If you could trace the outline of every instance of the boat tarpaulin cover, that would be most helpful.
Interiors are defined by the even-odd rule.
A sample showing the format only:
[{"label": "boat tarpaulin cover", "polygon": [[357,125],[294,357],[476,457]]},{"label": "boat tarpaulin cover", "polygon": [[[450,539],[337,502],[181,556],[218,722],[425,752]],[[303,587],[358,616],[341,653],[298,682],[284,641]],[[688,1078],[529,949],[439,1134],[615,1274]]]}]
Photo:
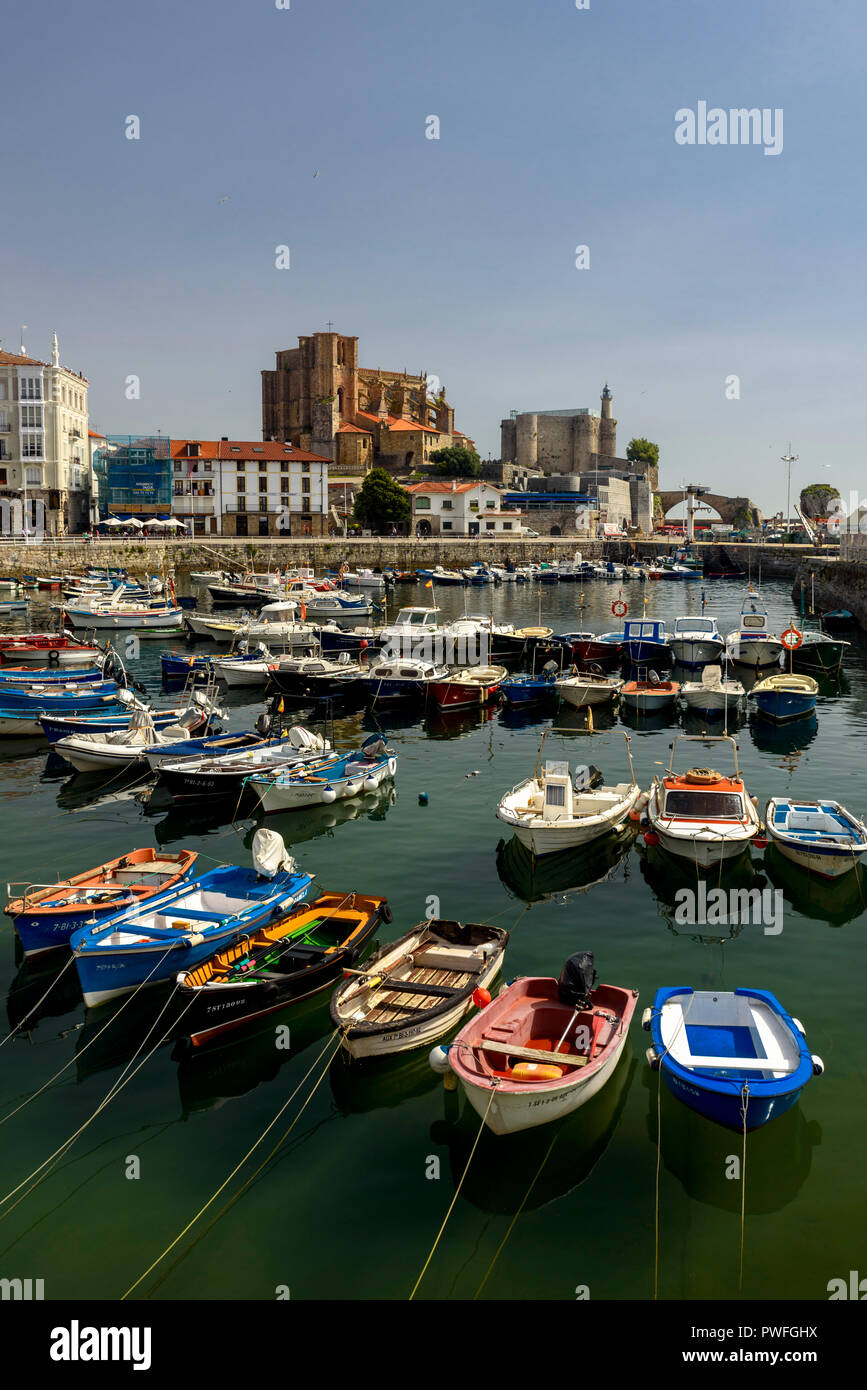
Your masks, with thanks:
[{"label": "boat tarpaulin cover", "polygon": [[574,1009],[587,1002],[596,981],[596,971],[594,967],[594,956],[592,952],[577,952],[569,957],[562,968],[558,983],[558,994],[561,1003]]},{"label": "boat tarpaulin cover", "polygon": [[289,872],[294,871],[295,865],[294,860],[287,853],[283,839],[277,832],[263,828],[257,830],[253,838],[252,849],[253,862],[257,873],[263,877],[272,878],[282,870]]}]

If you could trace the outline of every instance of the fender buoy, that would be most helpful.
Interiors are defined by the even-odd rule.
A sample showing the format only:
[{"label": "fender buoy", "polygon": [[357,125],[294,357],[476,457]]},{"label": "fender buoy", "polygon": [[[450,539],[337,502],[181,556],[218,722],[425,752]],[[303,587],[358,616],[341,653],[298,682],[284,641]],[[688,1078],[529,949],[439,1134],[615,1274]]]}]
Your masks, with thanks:
[{"label": "fender buoy", "polygon": [[624,617],[628,611],[628,606],[626,602],[618,598],[611,606],[612,614],[617,617]]},{"label": "fender buoy", "polygon": [[49,666],[55,666],[59,665],[59,651],[55,648],[50,648],[48,655],[48,662]]},{"label": "fender buoy", "polygon": [[473,1003],[477,1009],[483,1009],[489,1005],[491,1001],[491,994],[485,987],[479,987],[474,990],[472,997]]},{"label": "fender buoy", "polygon": [[380,920],[387,925],[391,924],[393,920],[393,914],[389,904],[384,900],[379,909]]},{"label": "fender buoy", "polygon": [[796,650],[802,645],[803,637],[801,633],[793,627],[788,627],[781,635],[780,641],[786,649],[790,651]]}]

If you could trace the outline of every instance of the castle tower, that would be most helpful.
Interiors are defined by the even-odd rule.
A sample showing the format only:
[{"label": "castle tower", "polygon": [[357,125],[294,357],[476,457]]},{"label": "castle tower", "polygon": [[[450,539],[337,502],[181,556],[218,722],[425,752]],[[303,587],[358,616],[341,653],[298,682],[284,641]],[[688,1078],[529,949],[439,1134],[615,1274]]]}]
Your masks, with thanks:
[{"label": "castle tower", "polygon": [[601,400],[601,417],[599,429],[599,438],[598,451],[600,455],[615,457],[617,452],[616,447],[616,428],[617,422],[612,415],[612,394],[606,382],[603,390]]}]

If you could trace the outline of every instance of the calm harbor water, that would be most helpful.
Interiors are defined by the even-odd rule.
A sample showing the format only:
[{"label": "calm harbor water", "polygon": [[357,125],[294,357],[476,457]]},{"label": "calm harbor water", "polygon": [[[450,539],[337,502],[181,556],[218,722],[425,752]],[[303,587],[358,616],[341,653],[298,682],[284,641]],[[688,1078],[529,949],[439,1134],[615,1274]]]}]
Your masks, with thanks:
[{"label": "calm harbor water", "polygon": [[[747,1139],[743,1295],[771,1299],[825,1299],[827,1282],[857,1267],[864,1248],[863,1159],[865,1140],[865,881],[860,872],[835,885],[819,884],[754,849],[748,878],[784,892],[782,931],[767,935],[759,924],[701,929],[676,922],[673,894],[687,878],[631,837],[615,852],[561,858],[532,872],[493,814],[501,793],[531,774],[546,727],[545,756],[598,765],[611,781],[628,776],[622,719],[595,710],[592,733],[583,713],[535,711],[519,717],[497,710],[464,716],[379,715],[399,759],[395,788],[352,804],[268,819],[320,887],[388,895],[398,937],[438,902],[440,915],[513,927],[503,975],[557,974],[569,953],[591,949],[602,981],[641,990],[630,1046],[610,1084],[565,1124],[503,1139],[484,1133],[418,1298],[571,1298],[585,1285],[592,1299],[651,1298],[653,1293],[655,1173],[659,1143],[659,1291],[661,1298],[737,1299],[741,1184],[725,1176],[741,1138],[684,1109],[662,1088],[647,1066],[638,1018],[660,985],[769,988],[805,1023],[809,1045],[827,1064],[790,1113]],[[274,1023],[191,1060],[174,1061],[170,1044],[153,1053],[74,1143],[0,1208],[0,1276],[44,1278],[46,1298],[117,1298],[134,1282],[212,1195],[298,1086],[300,1092],[246,1166],[136,1294],[178,1299],[272,1299],[281,1285],[295,1298],[407,1298],[436,1236],[478,1132],[478,1118],[428,1067],[426,1052],[369,1067],[334,1060],[282,1147],[224,1215],[223,1205],[288,1130],[324,1066],[314,1064],[330,1033],[326,996],[276,1017],[290,1027],[291,1049],[276,1047]],[[210,807],[196,813],[161,808],[123,780],[73,775],[36,740],[0,743],[3,880],[52,881],[144,844],[198,849],[205,862],[248,862],[253,822],[228,827]],[[32,1030],[0,1051],[0,1196],[11,1191],[58,1150],[150,1051],[159,1002],[146,992],[122,1013],[112,1006],[86,1014],[70,967],[46,997]],[[838,685],[823,685],[816,718],[779,730],[744,718],[738,736],[742,771],[761,808],[772,794],[830,795],[861,816],[867,811],[867,650],[855,640]],[[446,613],[489,611],[518,625],[538,621],[538,590],[506,586],[496,590],[437,590],[433,596]],[[12,1022],[45,993],[57,968],[26,971],[17,963],[13,930],[2,918],[0,981]],[[625,583],[631,617],[699,612],[701,585]],[[630,723],[636,776],[647,788],[678,728],[672,719]],[[541,620],[557,630],[577,629],[579,586],[562,584],[541,592]],[[586,629],[611,631],[618,586],[599,581],[584,590]],[[736,625],[742,585],[709,581],[707,610],[725,632]],[[230,696],[230,728],[248,728],[263,705],[259,691]],[[768,583],[761,589],[779,632],[793,614],[787,586]],[[143,642],[134,674],[156,692],[161,642]],[[341,747],[378,725],[358,712],[335,724]],[[402,587],[393,604],[431,602],[421,585]],[[29,626],[45,623],[48,608],[34,604]]]}]

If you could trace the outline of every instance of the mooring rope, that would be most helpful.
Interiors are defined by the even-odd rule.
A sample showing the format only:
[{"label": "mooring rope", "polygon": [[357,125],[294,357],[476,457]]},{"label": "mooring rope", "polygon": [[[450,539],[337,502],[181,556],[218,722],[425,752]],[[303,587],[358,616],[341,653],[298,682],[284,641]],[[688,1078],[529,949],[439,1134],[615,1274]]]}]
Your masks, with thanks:
[{"label": "mooring rope", "polygon": [[[31,1008],[22,1018],[0,1041],[0,1049],[19,1031],[27,1020],[40,1006],[54,987],[58,983],[65,973],[75,961],[74,955],[70,954],[69,958],[58,974],[54,977],[45,991]],[[12,990],[13,994],[17,991]]]},{"label": "mooring rope", "polygon": [[536,1172],[497,1249],[482,1280],[473,1296],[473,1301],[478,1300],[509,1237],[544,1168],[561,1131],[557,1130]]},{"label": "mooring rope", "polygon": [[436,1250],[456,1203],[486,1123],[487,1119],[498,1085],[496,1078],[494,1078],[488,1102],[464,1169],[456,1188],[453,1197],[432,1247],[412,1290],[409,1296],[409,1302],[413,1300]]},{"label": "mooring rope", "polygon": [[[335,1041],[340,1042],[341,1031],[335,1029],[297,1086],[256,1140],[217,1189],[173,1240],[126,1291],[119,1300],[124,1302],[182,1239],[227,1186],[272,1129],[297,1095],[303,1085],[328,1049]],[[212,1225],[228,1210],[270,1161],[289,1135],[326,1075],[336,1050],[328,1057],[325,1066],[291,1124],[260,1165],[238,1190],[216,1216]]]}]

